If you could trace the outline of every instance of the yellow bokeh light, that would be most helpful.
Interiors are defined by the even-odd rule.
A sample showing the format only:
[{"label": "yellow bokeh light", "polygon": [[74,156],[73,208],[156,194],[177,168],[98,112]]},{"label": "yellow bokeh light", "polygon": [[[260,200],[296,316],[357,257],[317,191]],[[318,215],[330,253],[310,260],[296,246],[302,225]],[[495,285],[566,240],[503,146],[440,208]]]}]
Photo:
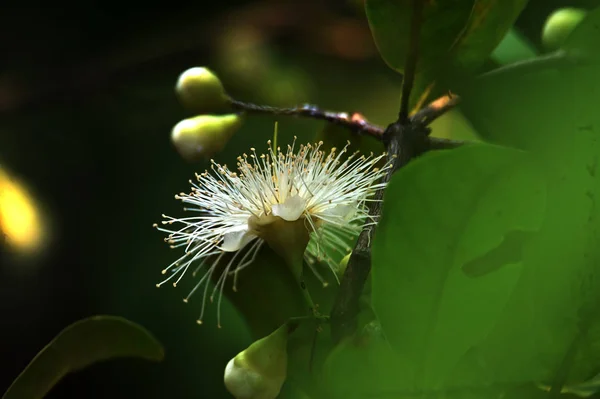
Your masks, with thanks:
[{"label": "yellow bokeh light", "polygon": [[40,249],[43,242],[43,231],[40,212],[33,200],[24,187],[13,180],[0,168],[0,231],[4,236],[6,243],[17,251],[30,253]]}]

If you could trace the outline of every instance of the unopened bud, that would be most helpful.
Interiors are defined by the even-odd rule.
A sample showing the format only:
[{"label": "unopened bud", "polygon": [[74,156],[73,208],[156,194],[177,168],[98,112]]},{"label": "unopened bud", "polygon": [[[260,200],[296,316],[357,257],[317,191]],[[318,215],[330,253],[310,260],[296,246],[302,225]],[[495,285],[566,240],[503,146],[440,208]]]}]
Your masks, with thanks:
[{"label": "unopened bud", "polygon": [[240,115],[232,114],[226,115],[203,115],[181,121],[173,128],[171,136],[172,141],[180,155],[188,161],[193,162],[205,158],[209,158],[223,149],[232,136],[240,127],[242,123],[242,119]]},{"label": "unopened bud", "polygon": [[548,18],[545,23],[542,34],[542,41],[544,46],[547,50],[552,51],[559,49],[565,42],[567,38],[580,22],[583,20],[587,13],[585,10],[574,8],[563,8],[552,13]]},{"label": "unopened bud", "polygon": [[287,339],[290,331],[288,325],[284,325],[270,335],[255,342],[227,363],[224,375],[224,382],[227,389],[236,399],[274,399],[278,396],[287,374]]},{"label": "unopened bud", "polygon": [[199,113],[212,113],[226,111],[229,109],[229,99],[219,78],[213,72],[206,68],[202,67],[195,67],[187,70],[180,75],[176,85],[176,92],[181,102],[187,107]]}]

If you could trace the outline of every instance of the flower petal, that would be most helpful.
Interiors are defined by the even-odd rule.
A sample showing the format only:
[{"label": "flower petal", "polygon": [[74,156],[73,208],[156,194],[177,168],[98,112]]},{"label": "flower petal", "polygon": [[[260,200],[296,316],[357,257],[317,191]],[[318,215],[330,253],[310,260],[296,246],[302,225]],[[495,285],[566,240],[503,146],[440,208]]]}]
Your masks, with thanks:
[{"label": "flower petal", "polygon": [[304,212],[306,208],[307,202],[301,196],[295,195],[287,198],[283,203],[279,204],[274,204],[272,207],[272,211],[273,215],[278,216],[287,221],[297,221]]},{"label": "flower petal", "polygon": [[251,241],[258,237],[253,234],[248,232],[247,228],[243,230],[234,231],[227,233],[223,234],[223,241],[220,247],[220,249],[226,252],[233,252],[237,251],[241,249]]},{"label": "flower petal", "polygon": [[345,221],[349,221],[354,217],[357,212],[358,207],[358,203],[354,203],[350,204],[341,204],[334,207],[328,209],[323,212],[324,215],[338,217]]}]

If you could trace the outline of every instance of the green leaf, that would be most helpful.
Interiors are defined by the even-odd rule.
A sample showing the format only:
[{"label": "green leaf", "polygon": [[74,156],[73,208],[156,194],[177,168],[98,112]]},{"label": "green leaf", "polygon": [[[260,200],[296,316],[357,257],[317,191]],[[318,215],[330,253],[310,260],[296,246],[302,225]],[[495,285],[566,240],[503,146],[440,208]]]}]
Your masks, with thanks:
[{"label": "green leaf", "polygon": [[558,388],[565,384],[575,385],[591,377],[600,367],[600,203],[600,181],[598,177],[598,161],[600,157],[600,114],[597,110],[597,99],[600,92],[600,65],[595,58],[600,51],[600,8],[588,16],[569,37],[564,47],[566,58],[576,55],[585,59],[584,63],[546,66],[543,62],[539,68],[514,68],[484,77],[463,93],[465,114],[482,134],[497,142],[528,149],[544,173],[547,184],[546,218],[538,233],[523,248],[523,273],[507,306],[498,319],[496,325],[483,342],[462,359],[454,378],[459,379],[477,375],[483,383],[509,383],[534,381]]},{"label": "green leaf", "polygon": [[97,362],[119,357],[135,357],[152,361],[161,361],[164,356],[164,351],[161,345],[149,332],[139,325],[120,317],[110,316],[94,316],[74,323],[62,331],[44,348],[37,355],[11,385],[4,395],[2,399],[18,399],[43,398],[57,382],[68,373],[77,371]]},{"label": "green leaf", "polygon": [[462,267],[463,272],[468,276],[473,277],[478,277],[486,275],[494,271],[507,264],[517,263],[521,261],[523,256],[523,246],[527,243],[535,233],[515,230],[517,231],[510,231],[504,235],[502,242],[495,248],[483,255],[465,263]]},{"label": "green leaf", "polygon": [[519,15],[529,0],[475,0],[467,23],[457,40],[453,44],[450,50],[453,66],[469,69],[480,66],[507,34]]},{"label": "green leaf", "polygon": [[327,396],[333,399],[344,398],[387,397],[383,393],[391,393],[395,398],[402,387],[401,382],[407,380],[411,371],[404,360],[394,353],[382,333],[378,322],[374,321],[365,326],[357,336],[343,341],[332,350],[325,362],[323,368],[323,381],[327,388]]},{"label": "green leaf", "polygon": [[490,56],[490,58],[498,64],[503,65],[525,60],[536,57],[538,53],[536,49],[530,41],[522,34],[514,28],[512,28],[507,33],[499,44],[495,48]]},{"label": "green leaf", "polygon": [[384,198],[382,217],[377,229],[372,250],[372,305],[387,338],[398,354],[412,363],[416,376],[403,382],[408,387],[427,389],[439,388],[457,363],[470,348],[482,341],[491,330],[520,278],[522,265],[516,260],[478,278],[469,277],[462,266],[499,247],[509,232],[516,230],[533,232],[539,228],[544,214],[545,188],[538,170],[529,161],[525,152],[477,143],[454,150],[430,153],[412,162],[393,176]]},{"label": "green leaf", "polygon": [[[442,0],[433,1],[425,1],[422,27],[419,46],[420,50],[419,71],[444,70],[453,67],[472,69],[481,65],[508,31],[527,2],[527,0]],[[406,62],[410,39],[410,24],[412,13],[412,0],[366,0],[365,5],[370,27],[376,44],[385,62],[393,69],[402,72]]]},{"label": "green leaf", "polygon": [[600,53],[600,29],[597,22],[600,18],[600,8],[589,14],[570,36],[564,46],[562,53],[556,53],[546,62],[541,58],[532,60],[527,64],[515,64],[477,78],[473,83],[458,90],[462,96],[461,110],[482,137],[494,143],[528,149],[537,150],[550,149],[560,147],[560,140],[569,135],[568,131],[581,133],[577,136],[593,133],[594,125],[580,115],[588,116],[595,113],[595,103],[599,87],[597,83],[600,76],[598,57]]},{"label": "green leaf", "polygon": [[[441,1],[426,1],[423,12],[423,21],[420,38],[420,69],[427,69],[445,59],[448,52],[465,27],[471,12],[473,0],[445,0]],[[412,0],[366,0],[365,5],[368,21],[376,44],[385,62],[393,69],[402,72],[406,62],[410,41],[410,29],[412,14]]]},{"label": "green leaf", "polygon": [[383,335],[378,321],[371,321],[356,336],[343,341],[331,351],[323,366],[323,377],[321,385],[325,386],[326,391],[320,396],[334,399],[351,399],[374,398],[386,399],[413,398],[446,399],[450,398],[463,399],[496,399],[504,397],[515,399],[522,398],[530,399],[540,397],[543,392],[533,385],[529,387],[522,387],[471,385],[448,390],[444,388],[422,388],[405,383],[414,377],[414,371],[405,359],[395,353]]}]

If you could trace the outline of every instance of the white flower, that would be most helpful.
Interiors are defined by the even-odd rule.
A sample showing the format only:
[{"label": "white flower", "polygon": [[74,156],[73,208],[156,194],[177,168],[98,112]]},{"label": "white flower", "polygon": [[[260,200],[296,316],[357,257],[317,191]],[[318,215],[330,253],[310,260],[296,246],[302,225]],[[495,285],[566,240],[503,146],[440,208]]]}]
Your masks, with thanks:
[{"label": "white flower", "polygon": [[[303,145],[295,152],[295,141],[284,154],[279,147],[276,152],[269,143],[268,154],[258,156],[253,147],[250,154],[238,158],[238,174],[212,161],[211,171],[196,175],[197,183],[192,183],[192,193],[180,194],[174,197],[189,205],[185,210],[199,212],[197,216],[175,218],[163,215],[163,227],[154,226],[170,235],[165,239],[173,248],[184,247],[185,254],[162,271],[171,275],[157,286],[174,279],[174,287],[192,264],[197,264],[195,274],[204,268],[204,275],[191,291],[185,301],[204,284],[202,311],[197,323],[201,323],[207,296],[212,300],[218,290],[218,308],[227,276],[234,275],[233,289],[235,290],[238,272],[252,263],[266,239],[257,235],[257,230],[252,228],[252,220],[266,221],[280,218],[289,222],[302,220],[311,238],[303,257],[321,282],[326,283],[314,266],[315,260],[325,260],[335,274],[336,263],[326,253],[331,250],[339,252],[343,256],[349,252],[348,239],[356,236],[370,218],[366,204],[375,191],[386,184],[379,179],[386,174],[389,166],[377,169],[376,164],[385,156],[368,156],[346,155],[348,144],[339,152],[334,149],[327,153],[321,149],[322,143]],[[208,296],[208,280],[212,278],[220,259],[228,252],[235,252],[217,279],[212,293]]]}]

